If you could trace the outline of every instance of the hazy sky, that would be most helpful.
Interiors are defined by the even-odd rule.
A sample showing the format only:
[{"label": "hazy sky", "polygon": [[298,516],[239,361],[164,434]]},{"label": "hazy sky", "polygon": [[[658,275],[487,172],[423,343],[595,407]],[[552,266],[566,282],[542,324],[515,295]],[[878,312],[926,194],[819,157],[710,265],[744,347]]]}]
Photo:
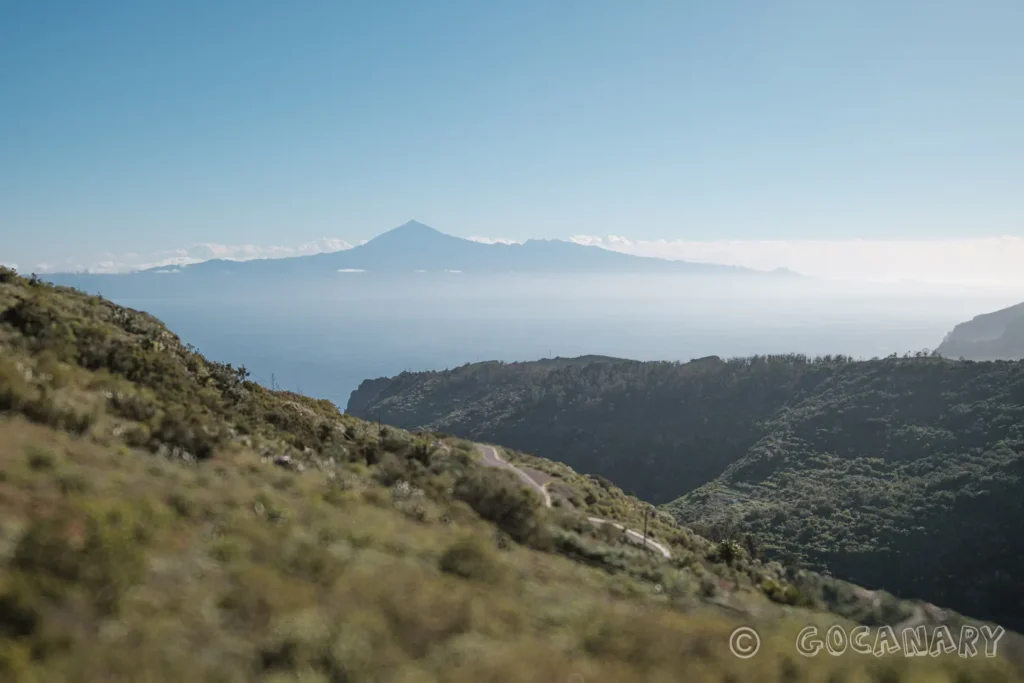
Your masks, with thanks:
[{"label": "hazy sky", "polygon": [[[0,260],[28,269],[44,264],[144,263],[202,253],[307,253],[361,240],[414,218],[456,235],[513,239],[580,236],[607,244],[611,234],[642,243],[698,244],[690,252],[729,243],[752,259],[771,240],[784,261],[788,246],[867,241],[884,262],[944,247],[952,260],[934,268],[953,271],[966,244],[976,260],[1024,253],[1020,241],[978,238],[1024,237],[1024,7],[1022,0],[648,1],[620,0],[208,1],[0,0]],[[888,241],[930,241],[922,252]]]}]

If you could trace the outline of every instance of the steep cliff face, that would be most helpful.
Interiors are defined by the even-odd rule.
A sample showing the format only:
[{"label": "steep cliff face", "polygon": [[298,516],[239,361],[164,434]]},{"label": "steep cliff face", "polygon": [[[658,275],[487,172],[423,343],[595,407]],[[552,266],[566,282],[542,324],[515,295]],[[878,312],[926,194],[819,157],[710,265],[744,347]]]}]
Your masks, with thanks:
[{"label": "steep cliff face", "polygon": [[962,358],[979,361],[988,360],[1016,360],[1024,358],[1024,302],[998,311],[977,316],[970,321],[959,324],[950,332],[936,350],[940,355],[951,358]]},{"label": "steep cliff face", "polygon": [[369,414],[371,407],[379,398],[381,393],[393,385],[393,381],[389,378],[365,379],[351,395],[346,412],[352,414],[358,414],[362,415]]}]

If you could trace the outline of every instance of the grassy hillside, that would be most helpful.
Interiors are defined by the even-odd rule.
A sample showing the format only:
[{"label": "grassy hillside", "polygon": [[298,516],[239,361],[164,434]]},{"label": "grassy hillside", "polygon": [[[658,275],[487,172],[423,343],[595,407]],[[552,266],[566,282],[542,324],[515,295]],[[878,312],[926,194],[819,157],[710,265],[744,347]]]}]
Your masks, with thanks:
[{"label": "grassy hillside", "polygon": [[585,365],[482,363],[442,373],[411,373],[371,383],[373,400],[361,400],[362,387],[352,397],[362,411],[404,426],[422,426],[507,444],[608,478],[648,500],[663,504],[677,519],[717,539],[751,535],[762,552],[867,585],[938,603],[976,616],[1024,627],[1024,589],[1013,580],[1024,572],[1021,489],[1024,468],[1024,362],[973,363],[918,355],[856,362],[844,357],[772,356],[724,361],[713,357],[685,364],[626,361]]},{"label": "grassy hillside", "polygon": [[[651,532],[673,546],[672,562],[644,553],[584,519],[590,513],[637,524],[645,505],[604,480],[580,475],[565,466],[511,451],[507,456],[550,475],[556,506],[551,510],[507,473],[481,467],[471,443],[434,434],[415,434],[342,415],[329,403],[263,388],[247,380],[245,370],[207,360],[145,314],[0,270],[0,681],[347,681],[677,681],[798,681],[1019,681],[1021,672],[1006,658],[800,657],[794,650],[796,632],[808,623],[896,623],[921,609],[884,595],[863,600],[855,587],[757,561],[735,544],[715,544],[693,535],[662,513],[651,522]],[[729,633],[740,624],[757,627],[763,650],[751,660],[736,659],[728,650]],[[1000,653],[1020,658],[1020,637],[1009,633],[1000,643]],[[942,614],[955,631],[961,619]]]}]

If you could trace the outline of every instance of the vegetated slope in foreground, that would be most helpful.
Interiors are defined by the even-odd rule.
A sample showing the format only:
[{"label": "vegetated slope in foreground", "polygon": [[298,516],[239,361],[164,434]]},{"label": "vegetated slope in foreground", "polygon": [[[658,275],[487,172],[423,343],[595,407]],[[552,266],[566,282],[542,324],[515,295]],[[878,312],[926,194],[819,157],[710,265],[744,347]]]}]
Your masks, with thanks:
[{"label": "vegetated slope in foreground", "polygon": [[[576,474],[566,467],[517,453],[507,455],[522,466],[546,471],[557,506],[549,510],[511,475],[477,465],[472,444],[436,435],[416,435],[341,415],[329,403],[266,389],[246,380],[244,370],[209,361],[186,347],[153,318],[76,292],[24,280],[0,269],[0,681],[568,681],[704,680],[1019,681],[1019,671],[1005,658],[803,657],[794,652],[796,630],[809,623],[888,623],[922,615],[922,608],[883,595],[865,600],[853,586],[755,561],[735,544],[709,544],[661,514],[650,523],[652,533],[673,547],[672,563],[623,543],[606,528],[587,525],[588,513],[636,526],[643,505],[608,483]],[[761,630],[762,650],[753,660],[736,659],[728,650],[729,633],[742,622]],[[1000,654],[1020,653],[1020,637],[1009,633],[999,643]],[[820,611],[826,593],[836,604],[836,614]],[[945,614],[955,634],[961,619]]]},{"label": "vegetated slope in foreground", "polygon": [[725,360],[710,358],[685,364],[625,362],[580,365],[482,363],[439,373],[410,373],[366,383],[352,396],[356,414],[378,414],[399,426],[422,426],[514,446],[611,479],[646,499],[664,503],[679,520],[718,539],[749,532],[770,556],[804,563],[863,585],[881,588],[1022,628],[1024,624],[1024,588],[1013,580],[1024,572],[1024,520],[1021,491],[1024,468],[1024,362],[965,363],[923,355],[860,361],[839,357],[812,359],[795,355]]},{"label": "vegetated slope in foreground", "polygon": [[981,361],[986,360],[1009,360],[1024,359],[1024,302],[998,311],[977,316],[971,320],[957,325],[946,337],[936,350],[938,354],[947,357]]}]

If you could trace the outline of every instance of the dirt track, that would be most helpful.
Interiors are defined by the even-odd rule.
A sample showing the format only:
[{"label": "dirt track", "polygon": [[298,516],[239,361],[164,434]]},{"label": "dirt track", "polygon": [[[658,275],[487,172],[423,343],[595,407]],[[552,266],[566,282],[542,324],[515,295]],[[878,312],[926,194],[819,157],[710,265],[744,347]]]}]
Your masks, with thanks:
[{"label": "dirt track", "polygon": [[[498,453],[497,449],[493,446],[476,444],[482,455],[484,464],[490,466],[512,471],[526,485],[537,491],[542,497],[547,508],[552,506],[551,497],[545,485],[553,478],[545,473],[530,469],[525,471],[504,460]],[[618,523],[595,517],[588,517],[588,521],[595,524],[609,524],[625,532],[627,540],[638,545],[643,545],[659,553],[667,559],[671,559],[671,553],[665,546],[634,530],[629,529]]]}]

